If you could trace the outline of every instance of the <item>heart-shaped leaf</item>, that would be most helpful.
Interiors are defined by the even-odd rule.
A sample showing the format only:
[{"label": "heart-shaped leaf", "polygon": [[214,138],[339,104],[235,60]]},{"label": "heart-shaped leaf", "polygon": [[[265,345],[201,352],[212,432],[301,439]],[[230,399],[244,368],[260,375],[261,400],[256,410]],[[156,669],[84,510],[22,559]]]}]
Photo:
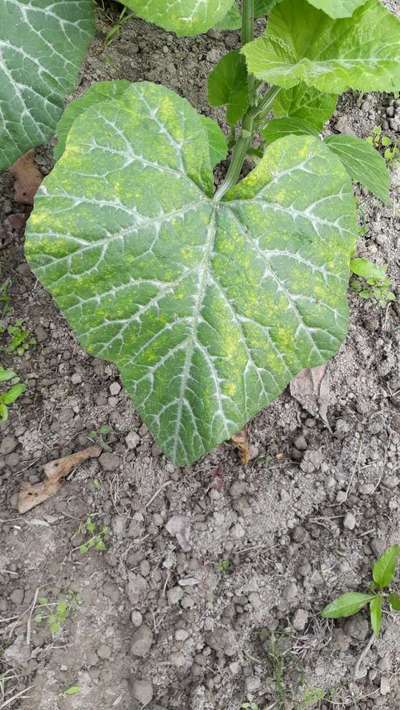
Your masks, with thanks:
[{"label": "heart-shaped leaf", "polygon": [[380,588],[384,588],[390,585],[395,575],[396,566],[397,560],[400,555],[400,545],[396,544],[386,549],[382,555],[373,566],[373,580]]},{"label": "heart-shaped leaf", "polygon": [[367,188],[385,203],[387,203],[389,199],[390,175],[384,159],[374,147],[365,141],[355,136],[345,135],[331,135],[325,139],[326,144],[334,151],[341,160],[353,180],[363,185]]},{"label": "heart-shaped leaf", "polygon": [[325,618],[343,618],[351,616],[355,614],[368,604],[374,597],[375,595],[355,592],[349,592],[340,596],[325,607],[321,613],[321,616]]},{"label": "heart-shaped leaf", "polygon": [[248,78],[245,58],[237,51],[232,51],[222,57],[216,66],[209,75],[208,84],[208,96],[210,105],[215,106],[227,105],[227,120],[230,125],[233,125],[243,117],[249,105],[249,99]]},{"label": "heart-shaped leaf", "polygon": [[335,20],[313,7],[305,0],[285,0],[272,11],[266,32],[263,37],[247,44],[241,50],[246,56],[249,71],[261,79],[288,89],[302,82],[323,92],[338,94],[350,88],[366,91],[397,91],[400,84],[400,20],[377,0],[369,0],[355,12],[351,18]]},{"label": "heart-shaped leaf", "polygon": [[21,155],[33,147],[47,141],[53,133],[63,109],[65,96],[73,90],[78,78],[79,69],[94,31],[93,8],[91,0],[30,0],[1,0],[0,7],[0,132],[1,137],[0,170],[9,166]]},{"label": "heart-shaped leaf", "polygon": [[308,136],[290,136],[272,144],[254,171],[220,200],[214,194],[207,130],[202,119],[186,101],[163,87],[145,83],[133,85],[119,99],[94,105],[74,121],[63,156],[41,186],[27,231],[26,254],[35,272],[54,297],[87,351],[115,363],[136,407],[163,450],[178,464],[189,464],[242,428],[248,420],[276,397],[299,370],[321,364],[336,352],[347,330],[347,292],[350,257],[354,250],[357,229],[351,181],[337,157],[320,141]]},{"label": "heart-shaped leaf", "polygon": [[135,12],[138,16],[167,30],[173,31],[178,35],[189,36],[205,32],[224,18],[232,7],[234,0],[179,0],[173,0],[173,2],[166,2],[166,0],[121,0],[123,4]]},{"label": "heart-shaped leaf", "polygon": [[312,5],[321,10],[333,18],[342,18],[351,17],[356,9],[362,5],[365,4],[366,0],[308,0]]}]

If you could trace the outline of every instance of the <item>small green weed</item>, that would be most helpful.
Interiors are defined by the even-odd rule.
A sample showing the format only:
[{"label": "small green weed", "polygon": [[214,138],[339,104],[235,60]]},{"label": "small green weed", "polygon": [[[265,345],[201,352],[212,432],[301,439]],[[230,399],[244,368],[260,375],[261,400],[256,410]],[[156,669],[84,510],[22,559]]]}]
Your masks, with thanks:
[{"label": "small green weed", "polygon": [[383,133],[382,128],[377,126],[373,130],[372,135],[365,140],[369,143],[382,152],[387,164],[392,162],[400,157],[400,147],[398,143],[393,141],[389,136]]},{"label": "small green weed", "polygon": [[93,520],[89,515],[84,525],[84,530],[86,534],[87,538],[79,547],[80,553],[85,554],[89,552],[93,548],[98,551],[103,551],[107,550],[105,541],[109,535],[109,528],[106,526],[98,526]]},{"label": "small green weed", "polygon": [[8,315],[12,312],[10,297],[10,292],[11,280],[7,278],[0,286],[0,317],[3,318]]},{"label": "small green weed", "polygon": [[49,601],[49,597],[45,596],[39,597],[34,620],[39,624],[45,621],[53,636],[58,636],[62,630],[63,626],[67,620],[77,608],[79,604],[79,597],[77,593],[73,592],[68,592],[64,597],[54,603]]},{"label": "small green weed", "polygon": [[241,710],[260,710],[259,707],[259,705],[255,703],[250,703],[246,702],[241,705]]},{"label": "small green weed", "polygon": [[6,390],[0,393],[0,423],[7,421],[9,415],[8,408],[26,391],[26,384],[21,383],[15,372],[9,369],[5,369],[0,364],[0,383],[8,382],[10,385]]},{"label": "small green weed", "polygon": [[232,562],[228,559],[223,559],[218,563],[217,568],[218,572],[224,575],[224,574],[228,574],[232,569]]},{"label": "small green weed", "polygon": [[65,696],[73,696],[79,694],[81,689],[80,690],[80,686],[72,686],[63,691]]},{"label": "small green weed", "polygon": [[323,609],[321,613],[321,617],[334,619],[352,616],[368,605],[369,607],[371,625],[375,636],[379,636],[382,623],[382,610],[387,603],[392,611],[400,611],[400,595],[390,589],[395,576],[397,561],[400,555],[400,545],[396,544],[388,548],[372,567],[372,576],[373,580],[366,593],[350,592],[341,595]]},{"label": "small green weed", "polygon": [[305,691],[302,698],[301,703],[301,709],[304,710],[307,708],[313,708],[318,703],[324,699],[326,695],[325,691],[321,688],[310,688]]},{"label": "small green weed", "polygon": [[21,356],[32,347],[36,346],[36,340],[24,325],[23,320],[19,319],[12,324],[0,329],[0,334],[3,333],[8,336],[8,342],[5,348],[6,353],[15,354]]},{"label": "small green weed", "polygon": [[122,31],[124,25],[130,18],[134,16],[132,12],[128,12],[128,8],[124,7],[115,22],[108,14],[107,19],[113,23],[113,24],[110,30],[107,34],[105,40],[105,46],[108,47],[110,46],[113,40],[118,39]]},{"label": "small green weed", "polygon": [[107,442],[107,437],[112,432],[111,428],[107,425],[103,425],[97,430],[90,431],[87,435],[87,438],[92,442],[100,446],[103,450],[107,451],[111,451],[111,449]]},{"label": "small green weed", "polygon": [[355,258],[351,260],[350,267],[352,272],[355,276],[350,283],[351,287],[362,299],[371,299],[377,302],[382,307],[388,303],[397,299],[392,290],[392,284],[386,273],[387,267],[378,265],[364,258]]}]

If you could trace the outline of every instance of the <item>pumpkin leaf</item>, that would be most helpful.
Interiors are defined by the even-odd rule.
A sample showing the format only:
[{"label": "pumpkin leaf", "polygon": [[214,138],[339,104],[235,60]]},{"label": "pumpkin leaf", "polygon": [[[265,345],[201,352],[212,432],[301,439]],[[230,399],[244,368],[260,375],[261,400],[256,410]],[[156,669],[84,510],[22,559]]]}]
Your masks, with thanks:
[{"label": "pumpkin leaf", "polygon": [[230,9],[223,19],[215,24],[215,29],[219,31],[224,31],[237,30],[241,28],[242,19],[240,10],[235,2]]},{"label": "pumpkin leaf", "polygon": [[249,105],[249,96],[247,71],[245,58],[237,51],[232,51],[222,57],[210,74],[208,80],[208,98],[211,106],[227,106],[227,120],[230,125],[233,125],[241,119],[246,112]]},{"label": "pumpkin leaf", "polygon": [[319,135],[315,128],[310,124],[305,121],[293,118],[283,118],[271,120],[263,130],[262,134],[267,144],[271,143],[278,139],[287,135],[312,135],[318,137]]},{"label": "pumpkin leaf", "polygon": [[94,32],[93,6],[91,0],[77,0],[73,2],[62,0],[3,0],[0,4],[0,128],[1,142],[0,171],[15,162],[18,157],[37,145],[47,142],[52,135],[63,109],[65,97],[74,89],[82,61]]},{"label": "pumpkin leaf", "polygon": [[277,397],[299,370],[320,365],[336,352],[347,331],[349,265],[357,234],[356,214],[351,182],[341,163],[322,142],[310,136],[289,136],[273,143],[253,171],[221,199],[215,197],[207,130],[201,117],[188,102],[162,86],[139,82],[114,100],[93,105],[73,122],[64,154],[42,184],[27,228],[26,255],[35,273],[52,294],[83,345],[92,354],[115,363],[139,413],[161,447],[176,464],[189,464],[245,426],[248,420]]},{"label": "pumpkin leaf", "polygon": [[331,117],[335,110],[338,96],[320,92],[312,87],[307,86],[305,83],[300,83],[296,87],[286,90],[282,89],[278,94],[273,105],[273,113],[275,118],[288,118],[306,122],[320,132],[325,124]]},{"label": "pumpkin leaf", "polygon": [[206,116],[202,116],[203,127],[207,130],[208,137],[211,167],[213,168],[226,158],[228,150],[227,140],[223,132],[216,121]]},{"label": "pumpkin leaf", "polygon": [[321,10],[333,18],[340,18],[351,17],[356,9],[362,5],[365,4],[366,0],[307,0],[315,7]]},{"label": "pumpkin leaf", "polygon": [[325,142],[336,154],[341,160],[353,181],[360,183],[374,194],[386,204],[389,200],[390,175],[385,160],[375,148],[366,141],[355,136],[345,135],[332,135],[325,138]]},{"label": "pumpkin leaf", "polygon": [[325,607],[321,613],[321,616],[325,618],[343,618],[351,616],[357,613],[373,599],[375,595],[356,592],[349,592],[340,596]]},{"label": "pumpkin leaf", "polygon": [[201,2],[193,2],[193,0],[175,0],[169,3],[164,0],[121,0],[123,4],[135,12],[138,16],[167,30],[172,31],[181,36],[192,36],[206,31],[225,18],[233,4],[233,0],[201,0]]},{"label": "pumpkin leaf", "polygon": [[241,51],[246,56],[248,71],[264,81],[289,89],[302,82],[323,92],[338,94],[351,88],[363,91],[397,91],[400,84],[400,20],[377,0],[369,0],[355,11],[351,18],[335,20],[313,7],[305,0],[284,0],[271,13],[267,29],[263,36],[245,45]]}]

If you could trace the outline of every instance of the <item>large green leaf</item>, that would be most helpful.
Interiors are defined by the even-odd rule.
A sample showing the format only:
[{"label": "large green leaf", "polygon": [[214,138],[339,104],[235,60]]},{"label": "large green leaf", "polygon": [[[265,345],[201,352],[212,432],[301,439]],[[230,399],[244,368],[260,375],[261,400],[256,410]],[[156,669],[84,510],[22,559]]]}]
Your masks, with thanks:
[{"label": "large green leaf", "polygon": [[366,0],[308,0],[312,5],[321,10],[333,18],[342,18],[351,17],[356,9],[362,5],[365,4]]},{"label": "large green leaf", "polygon": [[233,5],[234,0],[171,0],[167,2],[163,0],[121,0],[124,5],[133,10],[136,14],[149,22],[156,24],[179,35],[189,36],[205,32],[224,18]]},{"label": "large green leaf", "polygon": [[241,17],[241,13],[236,3],[234,3],[226,15],[215,25],[215,29],[222,31],[237,30],[241,28],[242,19]]},{"label": "large green leaf", "polygon": [[249,103],[248,77],[245,58],[237,51],[232,51],[224,55],[210,74],[208,80],[208,97],[210,105],[215,106],[221,106],[226,105],[227,109],[227,120],[230,125],[233,125],[241,119],[247,110]]},{"label": "large green leaf", "polygon": [[319,132],[331,117],[335,110],[338,96],[321,92],[300,82],[296,87],[286,90],[282,89],[278,94],[273,105],[273,113],[276,118],[289,118],[304,121],[313,126]]},{"label": "large green leaf", "polygon": [[118,99],[94,105],[77,119],[70,130],[64,154],[40,188],[27,230],[26,254],[37,276],[53,295],[87,351],[115,363],[137,409],[165,452],[178,464],[188,464],[242,428],[249,419],[273,400],[299,370],[321,364],[336,352],[347,330],[347,292],[350,258],[354,250],[357,227],[350,179],[340,162],[322,142],[311,137],[291,136],[273,143],[254,171],[220,200],[215,198],[207,132],[202,119],[186,101],[163,87],[141,82],[133,86]]},{"label": "large green leaf", "polygon": [[345,135],[331,135],[325,139],[326,144],[337,154],[346,168],[353,180],[363,185],[373,193],[385,203],[387,203],[389,199],[390,175],[385,160],[374,147],[365,141],[355,136]]},{"label": "large green leaf", "polygon": [[10,0],[1,0],[0,5],[0,170],[11,164],[22,154],[36,145],[46,142],[52,135],[63,108],[65,96],[73,90],[78,78],[79,69],[94,31],[92,0]]},{"label": "large green leaf", "polygon": [[306,0],[286,0],[272,10],[266,34],[243,47],[241,51],[245,54],[249,71],[261,79],[288,89],[303,81],[323,92],[338,94],[350,88],[366,91],[398,91],[400,87],[400,20],[391,13],[377,0],[369,0],[355,12],[352,18],[335,20],[308,4]]}]

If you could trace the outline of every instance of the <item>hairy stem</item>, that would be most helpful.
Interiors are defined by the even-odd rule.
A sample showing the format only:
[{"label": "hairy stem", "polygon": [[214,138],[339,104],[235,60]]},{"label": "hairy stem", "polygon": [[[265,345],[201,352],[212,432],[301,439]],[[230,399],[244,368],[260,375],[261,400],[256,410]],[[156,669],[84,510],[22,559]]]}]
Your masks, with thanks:
[{"label": "hairy stem", "polygon": [[275,98],[279,91],[279,87],[271,87],[269,90],[256,106],[251,107],[244,117],[240,136],[234,148],[231,161],[225,179],[218,189],[215,195],[215,200],[220,200],[231,187],[236,184],[240,176],[244,161],[251,145],[254,131],[257,125],[269,110]]}]

